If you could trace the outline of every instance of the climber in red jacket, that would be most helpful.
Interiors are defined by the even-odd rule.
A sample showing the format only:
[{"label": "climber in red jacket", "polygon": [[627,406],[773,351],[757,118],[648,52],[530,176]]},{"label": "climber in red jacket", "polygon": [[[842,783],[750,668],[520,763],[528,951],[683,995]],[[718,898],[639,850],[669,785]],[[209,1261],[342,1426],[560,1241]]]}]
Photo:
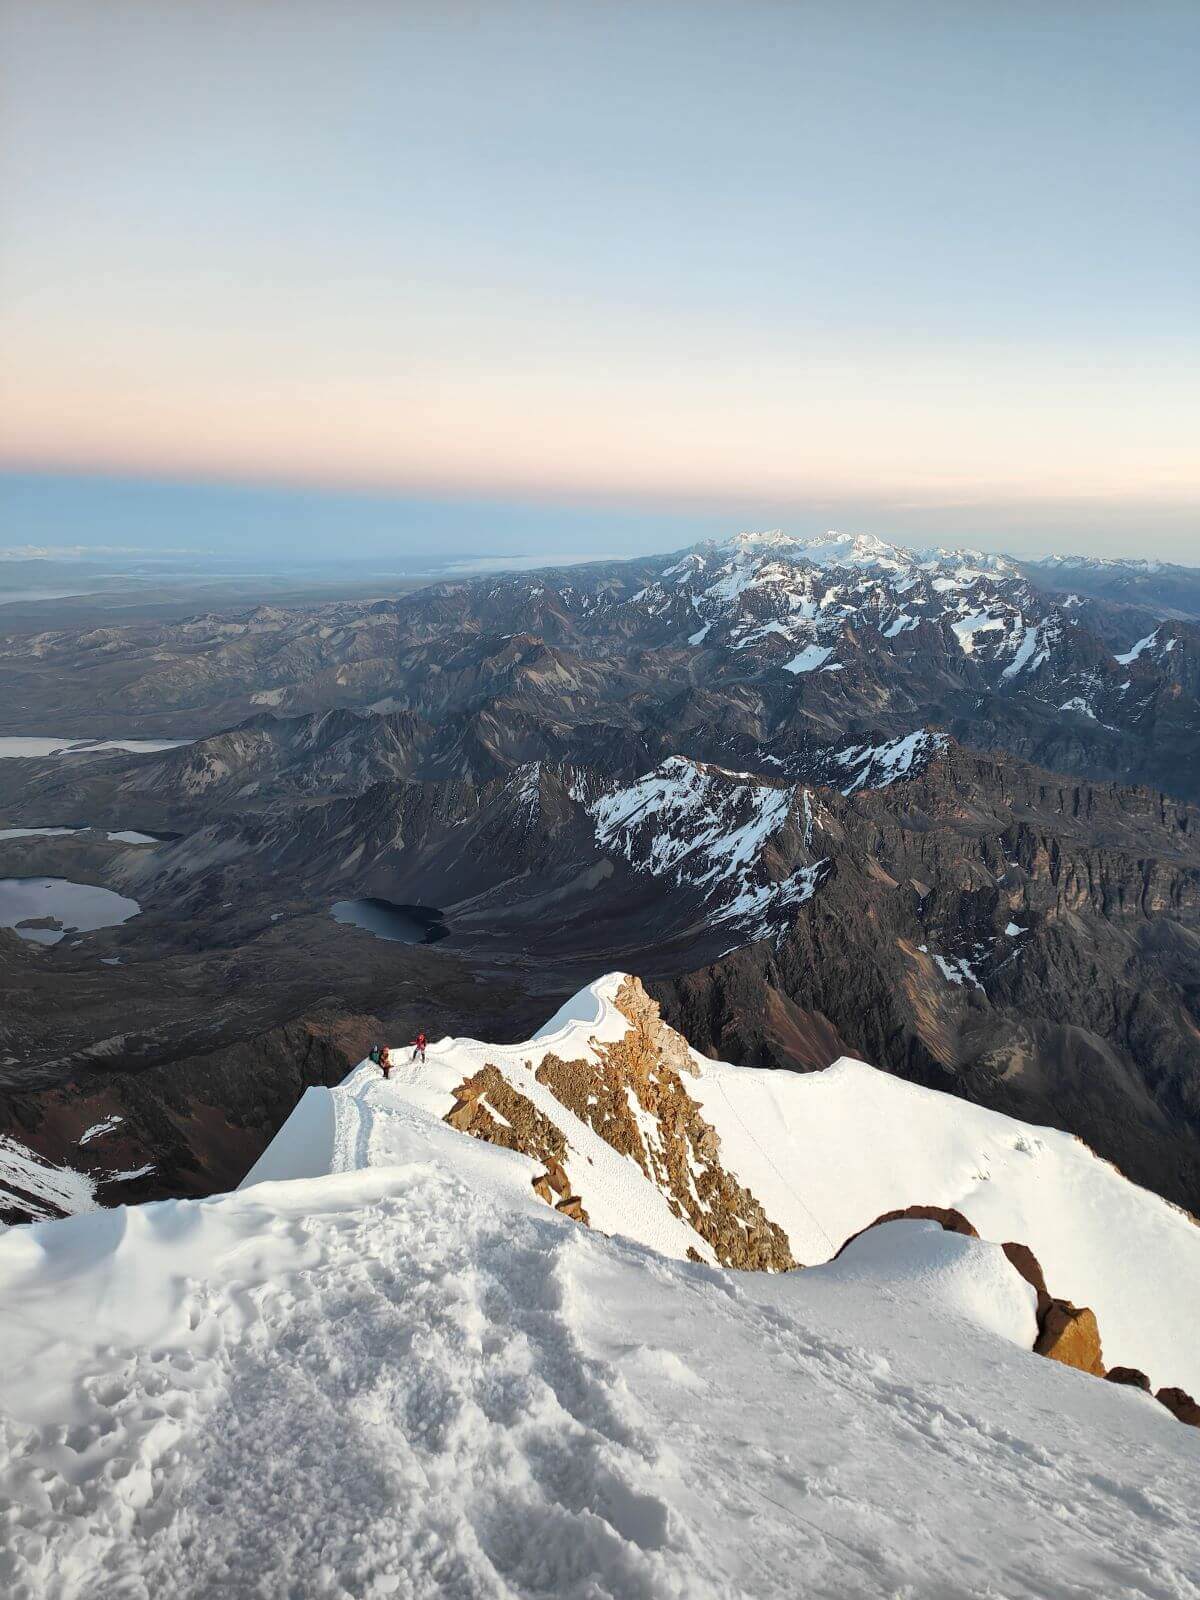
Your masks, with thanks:
[{"label": "climber in red jacket", "polygon": [[423,1065],[425,1061],[427,1040],[426,1035],[420,1031],[413,1041],[413,1053],[411,1058],[414,1062],[419,1059]]}]

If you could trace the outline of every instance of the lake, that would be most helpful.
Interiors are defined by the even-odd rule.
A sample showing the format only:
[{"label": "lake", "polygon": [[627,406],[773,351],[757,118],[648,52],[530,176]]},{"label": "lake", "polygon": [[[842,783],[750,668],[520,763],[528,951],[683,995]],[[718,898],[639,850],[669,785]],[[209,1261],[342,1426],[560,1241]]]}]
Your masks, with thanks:
[{"label": "lake", "polygon": [[410,944],[431,943],[447,936],[449,931],[439,910],[422,906],[398,904],[375,896],[337,902],[330,908],[334,921],[359,927],[381,939]]},{"label": "lake", "polygon": [[[22,939],[48,945],[56,944],[68,933],[86,932],[122,924],[139,914],[142,909],[137,901],[100,887],[57,878],[0,878],[0,927],[12,928]],[[50,918],[59,926],[23,927],[17,924]]]},{"label": "lake", "polygon": [[0,758],[35,758],[116,751],[131,753],[155,753],[186,745],[195,741],[183,739],[163,740],[124,738],[85,740],[68,738],[25,735],[0,736]]},{"label": "lake", "polygon": [[67,836],[95,831],[103,833],[109,842],[132,844],[160,844],[177,835],[154,835],[132,830],[94,830],[84,825],[74,826],[18,827],[0,829],[0,841],[19,838]]}]

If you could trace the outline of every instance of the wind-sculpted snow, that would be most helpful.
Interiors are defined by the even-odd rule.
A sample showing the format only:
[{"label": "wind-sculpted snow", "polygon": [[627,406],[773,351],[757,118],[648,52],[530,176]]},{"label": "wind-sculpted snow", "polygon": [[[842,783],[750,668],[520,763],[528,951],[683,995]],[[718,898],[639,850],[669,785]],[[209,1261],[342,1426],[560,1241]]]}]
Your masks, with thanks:
[{"label": "wind-sculpted snow", "polygon": [[[1027,1243],[1039,1258],[1054,1293],[1096,1310],[1109,1363],[1140,1367],[1157,1381],[1200,1391],[1200,1355],[1191,1332],[1200,1316],[1200,1229],[1186,1213],[1131,1183],[1071,1135],[1029,1124],[903,1081],[847,1057],[817,1074],[762,1071],[711,1061],[673,1035],[691,1064],[685,1087],[719,1137],[721,1165],[785,1232],[796,1260],[810,1265],[832,1257],[842,1242],[886,1212],[917,1202],[959,1209],[989,1240]],[[494,1190],[498,1205],[518,1203],[541,1168],[533,1159],[478,1146],[442,1123],[460,1084],[489,1064],[565,1134],[567,1174],[595,1226],[681,1258],[691,1249],[712,1261],[708,1247],[638,1162],[617,1150],[558,1099],[539,1069],[548,1056],[601,1068],[604,1053],[625,1037],[632,1024],[616,1003],[626,977],[612,973],[571,1000],[535,1039],[509,1046],[449,1038],[430,1046],[426,1064],[404,1061],[386,1081],[366,1062],[337,1090],[311,1089],[246,1181],[414,1162],[437,1149]]]},{"label": "wind-sculpted snow", "polygon": [[[864,1234],[832,1264],[785,1274],[730,1272],[679,1258],[688,1231],[665,1205],[584,1227],[553,1214],[531,1189],[529,1159],[454,1131],[442,1119],[463,1070],[487,1059],[507,1076],[551,1053],[584,1057],[627,1032],[616,974],[567,1004],[538,1039],[506,1048],[446,1039],[386,1081],[366,1063],[328,1098],[346,1103],[331,1119],[306,1114],[277,1143],[277,1176],[299,1159],[308,1173],[202,1202],[168,1202],[9,1231],[0,1242],[0,1583],[7,1600],[198,1600],[287,1593],[291,1600],[503,1600],[516,1595],[572,1600],[769,1600],[794,1597],[1121,1595],[1194,1600],[1200,1590],[1193,1516],[1200,1478],[1198,1436],[1141,1391],[1106,1384],[1031,1353],[1034,1294],[990,1241],[943,1233],[935,1223],[897,1222]],[[1033,1130],[850,1064],[800,1080],[764,1115],[784,1076],[694,1060],[696,1090],[720,1132],[723,1159],[789,1199],[798,1238],[868,1220],[887,1191],[976,1188],[983,1225],[1022,1160],[1064,1174],[1068,1141],[1035,1147]],[[599,1203],[628,1204],[643,1175],[547,1093]],[[1147,1199],[1077,1147],[1076,1168],[1107,1172],[1063,1232],[1115,1241]],[[1123,1237],[1139,1295],[1138,1254],[1154,1256],[1160,1303],[1182,1266],[1136,1229]],[[1030,1205],[1062,1205],[1062,1183],[1029,1186]],[[994,1161],[984,1195],[977,1170],[1009,1138],[1012,1168]]]}]

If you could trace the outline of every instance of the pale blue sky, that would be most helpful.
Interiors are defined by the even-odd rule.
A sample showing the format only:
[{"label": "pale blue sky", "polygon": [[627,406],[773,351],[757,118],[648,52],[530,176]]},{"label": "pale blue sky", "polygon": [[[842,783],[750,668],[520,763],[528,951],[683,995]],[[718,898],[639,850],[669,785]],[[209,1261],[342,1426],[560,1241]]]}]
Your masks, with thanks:
[{"label": "pale blue sky", "polygon": [[[4,460],[12,467],[366,488],[398,495],[394,538],[414,538],[413,506],[455,503],[465,545],[482,502],[571,507],[570,525],[656,540],[661,517],[711,526],[853,524],[892,534],[1107,549],[1136,540],[1179,558],[1200,542],[1200,319],[1197,314],[1200,10],[1197,4],[837,3],[371,3],[1,0],[5,81],[0,109],[0,303]],[[10,490],[2,543],[43,542],[38,525],[87,500],[60,478],[39,497]]]}]

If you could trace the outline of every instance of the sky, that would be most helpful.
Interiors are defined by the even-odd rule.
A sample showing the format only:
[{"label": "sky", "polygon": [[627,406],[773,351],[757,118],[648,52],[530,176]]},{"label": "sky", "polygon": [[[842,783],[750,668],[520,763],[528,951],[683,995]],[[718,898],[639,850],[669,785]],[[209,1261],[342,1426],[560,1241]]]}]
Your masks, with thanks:
[{"label": "sky", "polygon": [[494,0],[319,0],[0,0],[0,546],[104,544],[313,553],[341,539],[361,551],[633,552],[754,526],[861,529],[896,538],[1200,559],[1200,95],[1200,6],[1187,3],[726,0]]}]

